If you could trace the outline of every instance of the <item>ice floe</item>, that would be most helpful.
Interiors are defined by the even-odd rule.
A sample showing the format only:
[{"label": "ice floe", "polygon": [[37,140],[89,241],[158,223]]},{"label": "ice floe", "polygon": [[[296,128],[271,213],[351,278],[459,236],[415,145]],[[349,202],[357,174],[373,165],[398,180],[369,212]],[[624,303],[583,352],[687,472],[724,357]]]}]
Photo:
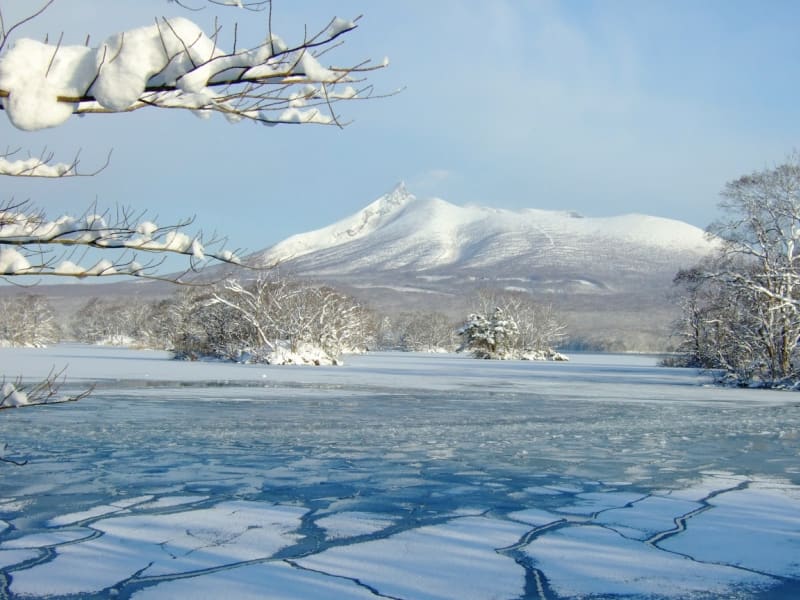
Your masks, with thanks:
[{"label": "ice floe", "polygon": [[134,594],[132,598],[136,600],[174,600],[178,598],[189,598],[193,600],[217,600],[224,598],[239,600],[324,600],[363,599],[375,600],[376,596],[366,588],[351,580],[299,569],[282,562],[272,562],[260,564],[249,565],[198,576],[190,579],[184,579],[162,583]]},{"label": "ice floe", "polygon": [[330,540],[368,535],[387,528],[395,523],[395,519],[384,515],[359,512],[340,512],[316,520],[316,525],[323,528],[326,534],[326,539]]},{"label": "ice floe", "polygon": [[298,560],[297,564],[304,568],[348,578],[355,578],[386,596],[419,600],[446,599],[458,598],[462,600],[518,597],[524,589],[526,571],[512,559],[499,553],[497,549],[515,544],[529,528],[519,523],[482,517],[462,517],[437,525],[426,526],[403,532],[388,538],[335,548]]},{"label": "ice floe", "polygon": [[619,595],[652,598],[682,598],[701,593],[715,597],[724,597],[735,591],[742,592],[745,588],[758,589],[778,583],[764,576],[723,565],[697,562],[624,537],[618,533],[597,525],[581,525],[559,529],[537,538],[524,551],[546,577],[550,587],[561,597],[572,598]]},{"label": "ice floe", "polygon": [[240,501],[229,501],[209,508],[162,515],[136,515],[107,518],[93,523],[91,527],[103,535],[78,544],[71,544],[60,547],[54,560],[14,573],[11,591],[21,595],[39,596],[90,593],[101,591],[140,573],[146,576],[170,575],[202,570],[268,557],[297,540],[295,532],[306,509]]}]

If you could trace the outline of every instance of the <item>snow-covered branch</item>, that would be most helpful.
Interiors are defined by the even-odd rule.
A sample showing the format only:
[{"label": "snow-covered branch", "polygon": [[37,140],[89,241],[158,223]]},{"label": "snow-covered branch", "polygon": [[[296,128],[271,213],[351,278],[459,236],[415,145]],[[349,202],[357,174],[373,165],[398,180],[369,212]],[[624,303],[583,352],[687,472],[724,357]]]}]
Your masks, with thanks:
[{"label": "snow-covered branch", "polygon": [[77,401],[87,396],[92,392],[91,388],[84,391],[74,396],[68,396],[60,395],[61,388],[64,382],[64,369],[58,372],[53,371],[44,379],[31,384],[25,384],[20,377],[13,381],[8,381],[5,376],[0,379],[0,410],[14,408],[37,405],[70,402]]},{"label": "snow-covered branch", "polygon": [[[262,11],[269,6],[271,6],[271,0],[257,0],[253,1],[239,0],[205,0],[210,4],[227,7],[240,8],[252,11]],[[203,10],[204,6],[197,6],[181,0],[168,0],[168,2],[174,3],[185,9],[192,11],[198,11]]]},{"label": "snow-covered branch", "polygon": [[94,48],[45,43],[25,38],[18,39],[0,55],[0,101],[12,124],[25,131],[59,126],[74,114],[127,112],[147,107],[186,109],[204,115],[218,111],[231,121],[248,120],[268,124],[293,123],[342,124],[333,106],[341,101],[374,97],[372,86],[365,82],[366,73],[386,66],[387,62],[373,63],[369,61],[347,66],[323,65],[318,58],[338,46],[342,38],[356,28],[358,20],[333,19],[315,35],[307,36],[298,44],[290,45],[271,33],[260,43],[250,48],[225,51],[218,46],[219,30],[209,36],[187,18],[160,18],[154,24],[113,35]]},{"label": "snow-covered branch", "polygon": [[[198,271],[208,259],[239,266],[243,266],[237,253],[223,248],[224,240],[215,238],[206,239],[201,233],[190,235],[184,232],[192,223],[191,219],[174,225],[162,226],[144,218],[144,214],[121,209],[113,217],[106,213],[100,214],[90,211],[79,217],[65,215],[50,221],[40,212],[28,211],[27,203],[0,205],[0,276],[44,275],[74,277],[130,276],[159,279],[154,270],[162,263],[165,254],[185,255],[190,259],[190,271]],[[152,254],[156,259],[141,262],[136,258],[141,254]],[[90,254],[87,249],[105,250],[101,259]],[[180,281],[180,277],[166,277],[170,280]]]},{"label": "snow-covered branch", "polygon": [[0,175],[17,177],[58,178],[90,176],[95,176],[108,167],[111,157],[110,151],[105,162],[98,168],[91,172],[83,172],[78,170],[80,159],[80,153],[76,154],[70,163],[61,163],[53,162],[54,154],[45,150],[38,156],[33,156],[23,159],[12,159],[19,151],[19,149],[0,154]]}]

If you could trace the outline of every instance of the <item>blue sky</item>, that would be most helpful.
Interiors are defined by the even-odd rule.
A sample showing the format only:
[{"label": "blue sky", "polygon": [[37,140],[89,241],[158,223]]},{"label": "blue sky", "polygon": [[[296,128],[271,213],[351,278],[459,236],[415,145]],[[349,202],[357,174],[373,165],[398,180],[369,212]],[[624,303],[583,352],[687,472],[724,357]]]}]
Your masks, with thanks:
[{"label": "blue sky", "polygon": [[[792,1],[688,0],[521,1],[501,0],[274,0],[274,31],[288,41],[301,39],[304,25],[321,29],[331,17],[364,15],[359,28],[349,36],[336,61],[391,58],[390,67],[371,77],[379,93],[405,88],[400,94],[386,99],[340,105],[349,127],[231,125],[219,117],[206,122],[176,111],[141,111],[131,115],[77,117],[58,129],[32,133],[17,132],[4,118],[0,122],[4,147],[22,147],[36,154],[45,146],[67,160],[80,148],[86,170],[102,163],[108,150],[113,149],[112,165],[97,177],[57,181],[4,180],[4,197],[29,198],[52,214],[81,210],[96,200],[101,207],[134,206],[165,222],[193,215],[199,228],[228,234],[235,246],[257,251],[292,234],[322,227],[357,211],[402,180],[418,196],[438,196],[456,204],[473,203],[498,207],[576,210],[590,217],[636,212],[675,218],[703,227],[715,217],[718,193],[728,179],[778,163],[797,146],[800,132],[798,74],[800,4]],[[33,37],[65,35],[65,42],[82,42],[88,32],[96,41],[119,30],[149,24],[157,16],[185,15],[210,30],[215,11],[187,13],[165,0],[58,0],[52,10],[25,30]],[[235,19],[252,42],[265,27],[265,15],[228,9],[220,13],[230,32]],[[27,0],[3,2],[7,18],[34,4]]]}]

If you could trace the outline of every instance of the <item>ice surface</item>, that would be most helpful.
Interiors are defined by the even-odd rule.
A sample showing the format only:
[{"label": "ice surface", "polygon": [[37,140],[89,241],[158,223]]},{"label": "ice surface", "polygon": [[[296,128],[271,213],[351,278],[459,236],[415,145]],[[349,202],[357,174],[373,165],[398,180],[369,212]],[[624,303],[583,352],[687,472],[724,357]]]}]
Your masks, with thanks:
[{"label": "ice surface", "polygon": [[[107,588],[140,572],[147,576],[159,576],[204,570],[268,557],[297,539],[293,532],[299,525],[299,519],[306,511],[299,507],[271,506],[265,503],[230,501],[209,508],[164,515],[131,516],[103,519],[90,526],[104,535],[80,543],[62,546],[54,560],[16,573],[11,586],[13,592],[25,595],[70,594],[95,592]],[[88,569],[82,567],[99,560],[102,568]]]},{"label": "ice surface", "polygon": [[207,499],[207,496],[167,496],[144,504],[143,503],[142,508],[153,509],[172,508],[171,507],[203,501]]},{"label": "ice surface", "polygon": [[99,505],[88,510],[75,513],[71,513],[55,517],[47,523],[51,526],[57,526],[73,524],[98,517],[121,512],[125,512],[125,508],[115,505]]},{"label": "ice surface", "polygon": [[528,528],[520,524],[481,517],[464,517],[439,525],[418,528],[384,539],[336,548],[298,561],[299,566],[348,578],[356,578],[382,594],[397,598],[432,599],[458,598],[463,600],[518,597],[524,589],[524,570],[512,559],[498,553],[496,549],[515,544]]},{"label": "ice surface", "polygon": [[800,488],[764,482],[758,482],[745,488],[717,495],[708,501],[713,508],[691,518],[686,524],[686,531],[658,543],[659,547],[690,556],[698,561],[727,563],[768,574],[800,578]]},{"label": "ice surface", "polygon": [[36,377],[69,363],[70,390],[96,382],[94,395],[76,403],[4,411],[0,432],[8,458],[29,461],[0,480],[0,597],[86,595],[146,598],[258,598],[362,598],[383,594],[397,598],[529,598],[619,595],[626,598],[800,597],[799,548],[800,483],[797,400],[795,394],[709,387],[707,378],[692,371],[657,368],[654,357],[573,356],[572,363],[498,363],[448,355],[376,354],[352,357],[345,366],[308,369],[170,361],[165,353],[67,345],[46,349],[0,349],[0,362],[7,373]]},{"label": "ice surface", "polygon": [[0,546],[3,550],[8,549],[24,549],[39,548],[53,546],[89,537],[93,534],[90,530],[80,531],[75,531],[63,530],[65,531],[46,532],[28,535],[20,538],[2,542]]},{"label": "ice surface", "polygon": [[350,512],[344,511],[323,518],[317,519],[316,524],[325,530],[326,536],[329,540],[367,535],[381,530],[394,524],[395,520],[384,515],[359,512]]},{"label": "ice surface", "polygon": [[278,562],[239,567],[185,580],[163,583],[133,595],[134,600],[173,600],[177,598],[190,598],[194,600],[218,600],[222,598],[241,600],[318,600],[369,599],[373,600],[377,597],[372,592],[352,581],[309,571],[301,570],[284,563]]},{"label": "ice surface", "polygon": [[565,521],[567,517],[539,509],[532,508],[514,512],[509,514],[509,518],[538,527]]},{"label": "ice surface", "polygon": [[627,597],[638,595],[649,598],[687,598],[694,594],[703,593],[717,597],[730,597],[733,592],[756,591],[777,583],[762,575],[721,565],[696,562],[682,556],[671,554],[626,538],[616,532],[597,526],[590,525],[561,529],[537,538],[525,551],[547,578],[549,585],[561,597],[571,598],[588,597],[599,592],[607,596],[616,594]]},{"label": "ice surface", "polygon": [[623,506],[629,505],[642,499],[643,497],[641,493],[631,492],[607,492],[582,493],[575,496],[576,504],[560,507],[559,512],[589,516],[604,511]]},{"label": "ice surface", "polygon": [[626,536],[642,540],[647,540],[660,532],[671,531],[675,526],[676,517],[687,514],[700,509],[703,505],[698,502],[693,502],[670,497],[658,496],[649,496],[629,506],[609,509],[595,519],[597,523],[603,524],[618,531],[625,531]]},{"label": "ice surface", "polygon": [[0,569],[21,563],[38,557],[38,552],[29,550],[0,550]]}]

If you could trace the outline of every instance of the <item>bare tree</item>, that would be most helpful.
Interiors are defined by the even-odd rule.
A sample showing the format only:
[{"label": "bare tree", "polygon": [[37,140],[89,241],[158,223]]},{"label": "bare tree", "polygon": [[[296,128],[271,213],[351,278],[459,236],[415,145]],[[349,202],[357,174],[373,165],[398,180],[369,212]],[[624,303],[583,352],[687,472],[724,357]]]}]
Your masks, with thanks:
[{"label": "bare tree", "polygon": [[74,396],[60,396],[59,391],[63,382],[64,370],[58,372],[52,371],[45,379],[32,383],[26,383],[20,377],[13,381],[8,381],[4,376],[0,381],[0,410],[30,405],[50,404],[77,401],[91,393],[91,389],[86,390]]},{"label": "bare tree", "polygon": [[150,302],[143,301],[139,298],[104,299],[95,297],[87,301],[75,314],[71,322],[72,337],[77,341],[94,344],[129,345],[151,348],[164,348],[169,339],[172,325],[168,308],[168,301]]},{"label": "bare tree", "polygon": [[664,361],[666,365],[698,368],[710,370],[724,380],[732,380],[739,384],[745,385],[749,383],[758,369],[759,358],[753,343],[752,333],[758,331],[752,311],[758,306],[752,294],[743,288],[731,287],[723,280],[706,276],[710,265],[680,271],[673,282],[680,288],[679,301],[682,314],[673,326],[673,336],[676,340],[675,353]]},{"label": "bare tree", "polygon": [[247,326],[236,335],[231,336],[225,331],[225,348],[232,344],[233,352],[228,358],[236,358],[245,352],[257,361],[273,362],[283,348],[294,354],[312,348],[321,349],[326,360],[338,362],[342,353],[366,347],[368,317],[365,309],[349,297],[327,286],[318,286],[277,278],[261,277],[246,285],[236,280],[229,280],[217,288],[204,303],[206,308],[223,307],[230,316],[223,320],[234,320]]},{"label": "bare tree", "polygon": [[397,346],[403,350],[427,352],[438,351],[452,351],[457,347],[456,334],[456,327],[451,319],[441,312],[414,312],[412,313],[402,313],[394,320],[393,327],[396,332]]},{"label": "bare tree", "polygon": [[528,294],[520,292],[506,292],[496,299],[497,305],[502,307],[505,312],[513,316],[518,328],[518,335],[515,341],[516,348],[521,354],[541,352],[548,352],[554,346],[562,342],[566,336],[566,327],[557,316],[551,304],[541,304],[534,301]]},{"label": "bare tree", "polygon": [[[792,360],[800,332],[800,184],[800,156],[793,154],[785,163],[774,168],[744,176],[726,185],[720,205],[726,216],[709,227],[709,231],[723,240],[722,256],[721,260],[726,267],[715,274],[716,278],[725,280],[727,285],[744,289],[755,295],[761,342],[765,364],[764,377],[773,382],[794,375]],[[736,268],[743,262],[746,268]]]}]

